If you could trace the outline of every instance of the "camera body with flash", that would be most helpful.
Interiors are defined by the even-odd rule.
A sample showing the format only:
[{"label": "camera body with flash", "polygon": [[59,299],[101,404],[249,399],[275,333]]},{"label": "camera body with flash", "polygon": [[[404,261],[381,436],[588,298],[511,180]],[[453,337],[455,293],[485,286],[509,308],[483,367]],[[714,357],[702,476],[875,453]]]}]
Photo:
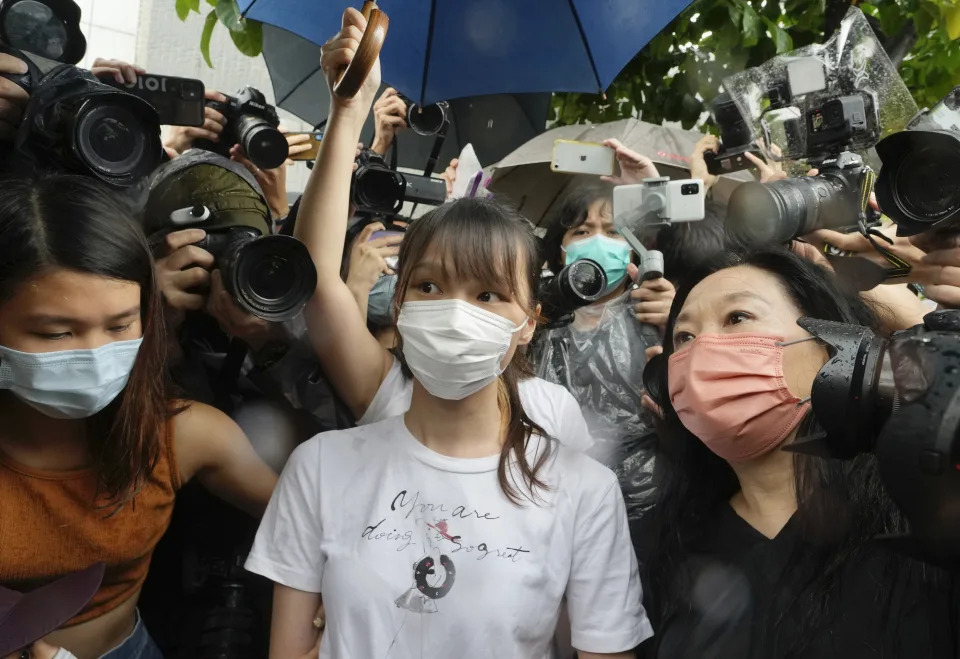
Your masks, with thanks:
[{"label": "camera body with flash", "polygon": [[229,151],[233,144],[239,144],[249,159],[260,169],[274,169],[283,165],[290,151],[285,137],[278,129],[280,121],[275,108],[266,102],[265,97],[261,91],[249,86],[240,90],[236,96],[227,96],[226,102],[207,101],[206,105],[222,113],[227,121],[224,131],[224,138],[217,143],[206,140],[198,141],[195,146],[229,158]]}]

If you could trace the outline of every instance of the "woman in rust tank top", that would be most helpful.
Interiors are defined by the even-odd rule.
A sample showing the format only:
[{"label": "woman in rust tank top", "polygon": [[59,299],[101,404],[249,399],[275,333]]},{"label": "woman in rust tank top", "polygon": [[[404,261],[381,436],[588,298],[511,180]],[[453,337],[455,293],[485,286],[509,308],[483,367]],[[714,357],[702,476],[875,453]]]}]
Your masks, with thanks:
[{"label": "woman in rust tank top", "polygon": [[107,189],[84,177],[58,175],[0,182],[0,586],[25,591],[103,560],[108,565],[102,586],[86,608],[46,640],[84,659],[154,659],[160,655],[136,613],[136,603],[156,544],[168,526],[177,489],[194,476],[216,494],[259,517],[275,485],[276,475],[258,458],[241,430],[227,416],[202,404],[174,400],[166,375],[164,321],[151,255],[143,235]]}]

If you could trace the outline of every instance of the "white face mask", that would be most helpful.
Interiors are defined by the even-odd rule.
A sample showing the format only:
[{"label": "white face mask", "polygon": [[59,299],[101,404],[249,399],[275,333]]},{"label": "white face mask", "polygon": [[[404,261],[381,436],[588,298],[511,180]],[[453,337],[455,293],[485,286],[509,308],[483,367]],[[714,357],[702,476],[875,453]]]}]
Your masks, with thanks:
[{"label": "white face mask", "polygon": [[96,349],[84,349],[38,353],[25,353],[0,346],[0,389],[8,389],[17,397],[47,416],[60,419],[80,419],[92,416],[106,407],[119,395],[126,385],[143,339],[127,341],[113,342]]},{"label": "white face mask", "polygon": [[57,650],[56,654],[51,659],[77,659],[77,657],[67,650],[61,647]]},{"label": "white face mask", "polygon": [[482,389],[496,379],[502,373],[501,362],[511,346],[513,334],[522,330],[527,323],[516,326],[508,319],[461,300],[439,300],[435,301],[407,302],[401,306],[397,327],[403,341],[403,353],[407,364],[416,378],[428,392],[437,397],[449,400],[460,400]]}]

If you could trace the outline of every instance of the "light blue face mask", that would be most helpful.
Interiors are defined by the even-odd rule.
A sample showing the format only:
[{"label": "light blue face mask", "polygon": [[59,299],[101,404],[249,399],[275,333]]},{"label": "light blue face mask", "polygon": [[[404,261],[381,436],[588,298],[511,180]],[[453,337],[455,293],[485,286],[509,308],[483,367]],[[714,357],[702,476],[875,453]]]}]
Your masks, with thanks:
[{"label": "light blue face mask", "polygon": [[0,389],[8,389],[17,397],[47,416],[60,419],[80,419],[92,416],[110,404],[125,389],[143,339],[109,343],[97,349],[84,349],[39,353],[25,353],[0,346]]},{"label": "light blue face mask", "polygon": [[397,275],[381,275],[368,294],[368,304],[367,317],[369,322],[377,326],[391,326],[393,319],[392,308],[394,295],[397,279]]},{"label": "light blue face mask", "polygon": [[584,258],[596,261],[602,268],[607,276],[608,284],[607,292],[613,291],[623,282],[627,275],[627,266],[631,261],[631,249],[625,241],[615,239],[599,234],[586,239],[574,242],[562,248],[565,254],[565,263],[569,264]]}]

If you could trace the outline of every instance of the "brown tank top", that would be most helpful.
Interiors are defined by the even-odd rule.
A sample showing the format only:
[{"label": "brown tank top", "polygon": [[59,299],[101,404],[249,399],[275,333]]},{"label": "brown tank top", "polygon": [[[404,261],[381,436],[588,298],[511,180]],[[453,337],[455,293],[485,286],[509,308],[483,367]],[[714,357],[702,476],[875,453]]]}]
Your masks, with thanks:
[{"label": "brown tank top", "polygon": [[175,494],[180,485],[173,442],[173,424],[170,420],[161,457],[137,496],[111,516],[112,509],[99,509],[94,503],[98,480],[93,469],[69,471],[43,471],[17,464],[0,451],[0,585],[17,590],[29,590],[100,561],[106,562],[107,568],[101,587],[87,607],[64,626],[75,625],[98,617],[120,606],[140,589],[146,577],[154,548],[167,528],[172,514]]}]

